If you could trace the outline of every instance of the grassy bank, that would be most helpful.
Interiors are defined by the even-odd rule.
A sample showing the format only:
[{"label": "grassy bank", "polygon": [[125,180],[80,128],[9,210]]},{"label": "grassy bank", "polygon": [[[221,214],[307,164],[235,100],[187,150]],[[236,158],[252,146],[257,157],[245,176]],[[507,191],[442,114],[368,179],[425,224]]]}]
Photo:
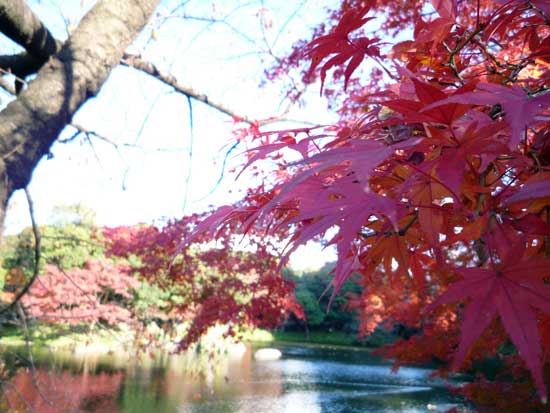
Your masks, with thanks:
[{"label": "grassy bank", "polygon": [[[7,347],[23,347],[29,344],[33,349],[66,350],[76,354],[97,354],[126,353],[134,351],[159,352],[173,352],[177,347],[178,342],[185,336],[186,326],[182,324],[176,326],[174,332],[166,332],[153,323],[144,328],[137,331],[126,325],[120,324],[115,327],[96,326],[92,329],[87,325],[80,326],[56,324],[43,324],[37,323],[29,326],[28,338],[24,335],[24,329],[13,327],[0,327],[0,346]],[[234,340],[225,336],[226,329],[222,326],[214,326],[200,340],[197,344],[188,349],[194,352],[198,350],[208,353],[224,354],[234,344]]]},{"label": "grassy bank", "polygon": [[273,336],[275,341],[318,344],[348,346],[358,346],[362,344],[351,335],[340,332],[331,332],[333,333],[318,331],[310,332],[308,336],[304,332],[292,331],[273,331]]},{"label": "grassy bank", "polygon": [[[60,349],[82,352],[92,351],[97,352],[110,352],[131,349],[135,344],[135,332],[129,328],[122,325],[117,328],[96,328],[91,332],[88,326],[71,326],[38,324],[32,326],[29,331],[29,343],[34,347],[41,347],[53,350]],[[392,336],[382,332],[375,333],[365,340],[360,340],[352,333],[320,331],[312,331],[308,334],[302,331],[284,331],[256,329],[242,333],[241,339],[245,342],[268,343],[275,342],[371,348],[375,348],[392,341]],[[26,346],[25,336],[22,330],[14,327],[3,327],[0,331],[0,346]],[[228,339],[222,337],[224,329],[220,327],[214,329],[201,340],[202,347],[207,348],[221,347],[222,351],[225,347],[222,343]],[[140,343],[145,348],[158,347],[163,341],[162,336],[157,336],[157,341]],[[154,332],[148,330],[148,334],[140,333],[145,337]],[[154,333],[165,333],[155,331]]]},{"label": "grassy bank", "polygon": [[375,348],[390,342],[392,338],[389,334],[385,334],[382,332],[374,334],[365,340],[358,339],[357,336],[351,333],[346,333],[338,331],[333,332],[321,331],[311,331],[308,336],[305,332],[297,331],[279,331],[273,330],[271,331],[258,329],[245,335],[244,340],[246,341],[266,343],[273,342],[283,342],[305,344],[333,345],[342,346],[371,348]]},{"label": "grassy bank", "polygon": [[13,327],[3,327],[0,332],[0,345],[5,346],[15,346],[19,347],[27,344],[27,340],[34,347],[46,347],[50,349],[82,349],[90,346],[107,351],[111,351],[120,349],[130,345],[133,339],[133,335],[129,329],[123,327],[110,329],[95,329],[92,333],[88,327],[80,326],[46,325],[36,325],[29,329],[28,337],[25,337],[24,330]]}]

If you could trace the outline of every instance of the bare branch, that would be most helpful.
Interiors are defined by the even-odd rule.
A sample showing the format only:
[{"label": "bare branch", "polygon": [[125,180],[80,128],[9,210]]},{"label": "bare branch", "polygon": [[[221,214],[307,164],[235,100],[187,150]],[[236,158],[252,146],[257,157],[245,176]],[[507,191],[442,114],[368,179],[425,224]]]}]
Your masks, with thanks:
[{"label": "bare branch", "polygon": [[15,87],[13,86],[9,83],[4,78],[0,77],[0,87],[10,94],[15,95],[16,93]]},{"label": "bare branch", "polygon": [[[144,151],[145,149],[144,147],[137,144],[130,143],[124,142],[120,143],[113,140],[93,130],[91,130],[80,124],[73,122],[69,125],[78,130],[75,134],[68,138],[62,140],[58,140],[58,142],[63,143],[67,143],[75,139],[78,135],[82,133],[88,137],[94,137],[110,145],[119,152],[121,148],[127,148],[136,149]],[[160,147],[150,149],[146,149],[155,152],[175,152],[183,150],[178,148]]]},{"label": "bare branch", "polygon": [[[118,152],[121,147],[134,149],[145,150],[145,148],[139,145],[125,142],[121,143],[115,141],[105,136],[94,130],[92,130],[78,123],[72,122],[71,121],[70,126],[77,130],[76,132],[68,138],[58,139],[59,143],[67,144],[75,140],[80,134],[84,134],[88,137],[94,137],[114,147]],[[12,95],[16,94],[15,88],[0,76],[0,88],[4,89],[8,93]],[[175,152],[184,150],[180,148],[158,147],[159,148],[149,149],[148,150],[156,152]]]},{"label": "bare branch", "polygon": [[11,73],[22,79],[29,75],[37,72],[42,67],[46,60],[42,60],[34,57],[26,52],[14,55],[0,55],[0,67],[3,71]]},{"label": "bare branch", "polygon": [[177,92],[182,94],[187,97],[201,102],[225,114],[230,116],[239,121],[260,126],[281,121],[293,121],[290,119],[285,118],[295,102],[291,102],[280,115],[274,116],[266,119],[256,120],[249,117],[243,114],[238,113],[222,103],[211,100],[207,95],[199,92],[190,86],[182,85],[172,74],[165,72],[160,69],[153,63],[144,59],[137,55],[125,53],[121,61],[122,65],[139,70],[153,77],[171,87]]},{"label": "bare branch", "polygon": [[46,27],[28,6],[24,0],[0,0],[0,26],[2,29],[2,33],[24,48],[32,55],[44,61],[61,49],[61,43],[55,39]]},{"label": "bare branch", "polygon": [[40,268],[41,252],[41,238],[38,226],[36,222],[34,211],[34,204],[28,188],[25,188],[25,192],[27,199],[30,217],[31,219],[33,234],[35,243],[34,252],[34,264],[33,273],[30,279],[15,297],[13,301],[8,305],[0,309],[0,314],[8,312],[18,306],[23,323],[25,322],[24,314],[22,314],[22,310],[19,304],[21,299],[28,291],[38,277]]},{"label": "bare branch", "polygon": [[[25,90],[0,113],[0,195],[0,205],[4,210],[9,196],[17,189],[26,187],[33,171],[43,155],[47,154],[61,131],[70,121],[74,114],[88,98],[96,95],[112,70],[119,62],[125,49],[144,26],[156,7],[158,0],[119,0],[115,2],[107,0],[100,0],[85,17],[61,51],[51,58]],[[10,0],[0,0],[1,4],[15,4]],[[4,211],[0,211],[0,219],[3,219]]]},{"label": "bare branch", "polygon": [[200,93],[191,87],[182,85],[172,74],[162,71],[153,63],[144,59],[139,56],[125,53],[121,62],[124,65],[142,71],[164,83],[172,87],[175,91],[195,100],[202,102],[215,109],[225,114],[233,117],[247,123],[255,123],[248,117],[237,113],[221,103],[212,100],[205,94]]}]

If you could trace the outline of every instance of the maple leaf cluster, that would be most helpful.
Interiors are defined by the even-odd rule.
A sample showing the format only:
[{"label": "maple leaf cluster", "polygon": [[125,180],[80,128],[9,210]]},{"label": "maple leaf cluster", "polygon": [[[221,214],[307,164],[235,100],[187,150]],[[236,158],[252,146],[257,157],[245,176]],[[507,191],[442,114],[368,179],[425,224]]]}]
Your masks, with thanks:
[{"label": "maple leaf cluster", "polygon": [[[271,181],[252,191],[240,204],[223,206],[198,225],[195,231],[226,237],[226,227],[238,233],[264,227],[264,235],[289,234],[282,261],[300,245],[326,236],[326,246],[334,246],[338,255],[332,283],[335,294],[350,275],[357,274],[365,292],[359,297],[352,297],[352,305],[359,309],[365,334],[380,322],[404,323],[419,332],[387,349],[389,355],[408,362],[435,360],[454,369],[471,368],[476,360],[491,354],[516,371],[510,383],[497,382],[496,388],[523,386],[530,390],[524,393],[536,412],[548,398],[543,370],[550,345],[550,117],[550,5],[549,1],[502,0],[407,2],[392,2],[348,0],[330,14],[329,23],[318,27],[310,44],[300,42],[281,67],[302,72],[305,83],[320,77],[322,90],[334,106],[340,105],[341,122],[329,127],[250,133],[249,140],[257,145],[249,153],[245,166],[267,159],[280,165]],[[387,43],[384,34],[409,31],[410,39]],[[505,355],[502,349],[509,339],[515,348],[512,356]],[[372,34],[363,29],[364,23],[380,22]],[[470,396],[474,395],[476,382],[467,388]],[[332,85],[327,86],[327,74],[332,71]]]}]

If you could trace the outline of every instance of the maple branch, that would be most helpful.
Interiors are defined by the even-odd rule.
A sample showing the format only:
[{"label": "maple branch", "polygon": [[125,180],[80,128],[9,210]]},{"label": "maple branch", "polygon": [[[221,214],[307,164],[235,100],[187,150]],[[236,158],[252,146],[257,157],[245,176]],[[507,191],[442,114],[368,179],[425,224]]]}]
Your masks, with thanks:
[{"label": "maple branch", "polygon": [[[476,206],[473,213],[475,219],[479,216],[481,212],[481,208],[485,200],[485,196],[486,196],[484,192],[481,192],[477,200]],[[483,188],[486,184],[486,179],[489,172],[492,166],[493,165],[489,165],[481,174],[479,178],[479,185]]]},{"label": "maple branch", "polygon": [[540,88],[535,91],[531,93],[529,93],[529,96],[533,97],[537,97],[545,94],[549,92],[550,90],[550,86],[541,86]]},{"label": "maple branch", "polygon": [[511,83],[515,83],[516,82],[520,72],[526,67],[530,64],[528,59],[523,59],[518,63],[514,65],[511,66],[514,67],[514,68],[512,72],[506,81]]},{"label": "maple branch", "polygon": [[462,76],[458,70],[457,65],[456,67],[455,55],[448,45],[444,42],[442,42],[442,44],[445,49],[449,54],[450,55],[448,63],[449,66],[452,70],[455,75],[459,80],[462,86],[464,84],[464,80]]},{"label": "maple branch", "polygon": [[[416,221],[417,221],[418,217],[418,211],[415,211],[415,212],[410,221],[405,224],[405,226],[397,231],[389,230],[391,231],[384,231],[381,235],[388,236],[396,235],[401,236],[405,236],[407,232]],[[364,238],[369,238],[375,236],[380,235],[380,232],[376,231],[372,230],[374,231],[368,233],[362,232],[361,232],[357,235],[359,235]]]},{"label": "maple branch", "polygon": [[[477,266],[480,267],[490,258],[490,254],[487,248],[482,236],[480,238],[473,241],[473,248],[476,254],[479,261]],[[478,197],[475,208],[473,212],[473,222],[480,216],[482,207],[486,197],[486,193],[480,192]],[[492,167],[491,163],[481,174],[479,178],[479,185],[485,188],[487,181],[486,183],[486,179]]]},{"label": "maple branch", "polygon": [[507,78],[505,74],[499,72],[495,69],[491,69],[491,73],[496,74],[504,78],[503,84],[509,83],[513,83],[516,81],[519,74],[524,68],[530,64],[530,62],[528,59],[524,59],[517,63],[513,64],[506,62],[503,63],[496,58],[491,52],[476,39],[472,39],[472,43],[478,47],[486,57],[487,57],[493,62],[495,66],[505,70],[512,70],[511,74]]},{"label": "maple branch", "polygon": [[472,39],[473,44],[475,45],[482,51],[484,55],[490,59],[494,64],[500,68],[505,69],[506,65],[497,59],[497,57],[492,53],[488,50],[489,49],[476,39]]},{"label": "maple branch", "polygon": [[463,48],[471,41],[475,38],[475,36],[481,32],[483,28],[478,26],[475,30],[470,33],[463,41],[458,43],[452,51],[443,41],[443,45],[449,54],[448,64],[451,68],[456,77],[458,78],[461,84],[464,84],[463,79],[456,65],[455,56],[460,53]]},{"label": "maple branch", "polygon": [[[293,121],[285,117],[290,111],[294,102],[291,102],[279,115],[261,120],[255,120],[243,114],[237,112],[220,102],[215,101],[211,99],[205,94],[201,93],[190,86],[183,85],[177,80],[175,76],[160,69],[153,63],[137,55],[125,53],[120,63],[124,66],[133,68],[143,72],[171,87],[177,92],[191,99],[199,101],[227,115],[240,122],[244,122],[252,125],[259,126],[282,121]],[[303,93],[303,91],[298,92]]]},{"label": "maple branch", "polygon": [[529,8],[530,8],[538,12],[545,20],[546,25],[550,25],[550,16],[545,12],[543,8],[539,7],[538,6],[537,4],[532,1],[529,1]]}]

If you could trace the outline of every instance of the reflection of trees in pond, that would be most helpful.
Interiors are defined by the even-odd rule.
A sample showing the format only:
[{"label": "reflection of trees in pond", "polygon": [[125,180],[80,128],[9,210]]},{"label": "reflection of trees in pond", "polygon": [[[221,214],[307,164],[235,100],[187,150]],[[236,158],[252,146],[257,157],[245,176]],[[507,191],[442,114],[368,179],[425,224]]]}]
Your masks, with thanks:
[{"label": "reflection of trees in pond", "polygon": [[452,407],[459,402],[443,388],[436,388],[429,379],[429,370],[404,367],[397,375],[393,375],[389,366],[363,363],[366,353],[356,354],[343,358],[333,350],[284,349],[285,357],[279,360],[265,362],[254,360],[252,348],[248,348],[245,354],[240,358],[222,357],[210,359],[195,355],[139,360],[135,357],[120,367],[110,366],[96,358],[76,359],[69,363],[69,354],[53,353],[47,358],[45,354],[33,356],[37,370],[34,381],[29,369],[21,367],[25,354],[4,355],[5,365],[0,380],[5,382],[3,398],[0,402],[0,412],[21,413],[268,413],[328,413],[350,411],[373,412],[426,412],[428,405],[437,406],[439,412]]},{"label": "reflection of trees in pond", "polygon": [[15,413],[56,413],[60,412],[75,413],[87,412],[102,413],[118,413],[117,400],[123,378],[123,373],[100,373],[96,375],[83,374],[75,375],[67,371],[55,372],[38,367],[34,372],[30,368],[19,369],[12,379],[2,385],[2,398],[0,402],[0,411],[7,411]]},{"label": "reflection of trees in pond", "polygon": [[126,380],[122,389],[120,397],[120,413],[148,413],[152,412],[165,413],[174,413],[178,412],[178,405],[171,399],[166,397],[163,387],[164,375],[160,370],[149,376],[149,383],[142,380]]},{"label": "reflection of trees in pond", "polygon": [[254,365],[252,350],[250,346],[242,357],[234,358],[212,353],[192,353],[152,359],[135,357],[130,361],[127,355],[119,360],[112,355],[102,357],[95,355],[78,356],[71,352],[54,352],[37,350],[32,357],[37,367],[33,382],[32,370],[27,368],[29,355],[25,351],[1,353],[6,366],[0,379],[5,383],[0,404],[0,412],[73,413],[148,413],[153,412],[172,413],[184,411],[203,411],[207,404],[213,402],[224,412],[239,412],[241,397],[276,398],[283,393],[281,372],[268,369],[257,378],[259,366]]},{"label": "reflection of trees in pond", "polygon": [[199,372],[191,373],[185,369],[170,368],[166,372],[164,378],[166,396],[181,406],[182,412],[203,412],[208,411],[207,406],[211,403],[215,408],[215,412],[223,413],[227,412],[238,413],[242,407],[242,400],[249,398],[277,398],[283,394],[283,379],[281,370],[269,368],[258,375],[258,369],[262,370],[262,367],[253,361],[253,352],[251,347],[247,346],[246,352],[241,357],[210,360],[210,369],[205,365]]}]

